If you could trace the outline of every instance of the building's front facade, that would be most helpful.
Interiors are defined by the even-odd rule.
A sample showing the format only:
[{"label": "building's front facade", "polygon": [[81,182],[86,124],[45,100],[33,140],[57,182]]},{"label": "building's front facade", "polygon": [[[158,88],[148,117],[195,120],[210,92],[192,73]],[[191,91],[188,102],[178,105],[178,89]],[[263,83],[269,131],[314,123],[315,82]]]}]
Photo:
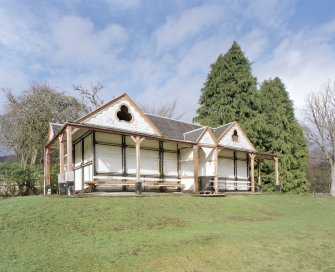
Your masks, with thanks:
[{"label": "building's front facade", "polygon": [[144,113],[130,98],[126,93],[73,122],[66,123],[62,125],[50,124],[49,141],[45,149],[45,192],[48,193],[50,188],[50,158],[52,149],[59,149],[60,164],[59,183],[60,193],[73,193],[93,186],[101,191],[106,188],[123,189],[141,191],[141,189],[169,189],[195,192],[246,191],[255,192],[255,180],[254,176],[255,160],[258,165],[258,189],[261,190],[261,163],[263,159],[273,159],[276,166],[276,189],[280,190],[278,171],[278,158],[274,155],[257,152],[239,125],[235,122],[227,124],[217,128],[211,128]]}]

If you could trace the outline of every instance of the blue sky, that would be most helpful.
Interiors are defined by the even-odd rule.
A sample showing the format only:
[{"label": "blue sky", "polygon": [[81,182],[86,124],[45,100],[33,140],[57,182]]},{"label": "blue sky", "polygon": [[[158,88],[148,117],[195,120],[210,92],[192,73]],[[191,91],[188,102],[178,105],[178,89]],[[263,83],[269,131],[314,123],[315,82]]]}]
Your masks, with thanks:
[{"label": "blue sky", "polygon": [[[80,84],[88,88],[92,82],[99,81],[105,86],[102,96],[106,101],[124,92],[128,93],[135,99],[159,105],[178,99],[178,111],[184,113],[183,119],[190,120],[194,116],[201,89],[209,71],[211,63],[215,62],[219,54],[226,52],[235,39],[252,63],[253,73],[258,79],[259,83],[266,79],[278,76],[283,80],[293,100],[298,114],[303,107],[306,94],[317,89],[328,80],[335,80],[335,1],[329,0],[308,1],[276,0],[204,1],[104,0],[91,1],[79,0],[68,1],[64,0],[54,1],[35,0],[27,1],[10,1],[0,0],[0,88],[11,88],[17,94],[26,89],[30,81],[46,82],[55,87],[73,94],[72,88],[73,84]],[[4,98],[0,96],[0,107],[4,107]]]}]

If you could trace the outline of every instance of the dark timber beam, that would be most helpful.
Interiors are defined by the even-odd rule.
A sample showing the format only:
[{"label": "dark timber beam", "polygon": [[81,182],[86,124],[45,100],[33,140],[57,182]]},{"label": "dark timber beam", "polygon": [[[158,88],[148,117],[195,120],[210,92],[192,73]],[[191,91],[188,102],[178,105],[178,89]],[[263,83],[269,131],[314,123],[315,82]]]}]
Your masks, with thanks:
[{"label": "dark timber beam", "polygon": [[85,173],[83,164],[84,164],[85,149],[84,140],[85,139],[80,139],[82,140],[78,143],[81,145],[81,164],[80,162],[81,167],[82,179],[82,185],[84,189],[85,176],[84,178]]},{"label": "dark timber beam", "polygon": [[122,174],[123,176],[127,176],[127,172],[126,157],[126,136],[122,135],[122,148],[121,146],[122,150]]},{"label": "dark timber beam", "polygon": [[93,175],[94,177],[97,173],[96,162],[96,135],[95,131],[93,131],[92,136],[92,143],[93,159],[92,157],[93,161],[92,163],[93,169]]}]

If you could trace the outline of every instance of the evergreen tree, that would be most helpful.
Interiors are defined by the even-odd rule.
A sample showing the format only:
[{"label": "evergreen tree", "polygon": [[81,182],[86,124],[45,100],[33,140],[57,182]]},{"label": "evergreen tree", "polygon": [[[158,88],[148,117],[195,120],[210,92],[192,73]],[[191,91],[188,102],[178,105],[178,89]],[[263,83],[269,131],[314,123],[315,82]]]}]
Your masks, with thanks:
[{"label": "evergreen tree", "polygon": [[[238,121],[258,151],[262,151],[279,155],[280,163],[280,179],[283,192],[293,191],[298,192],[304,192],[308,190],[309,185],[306,178],[307,152],[307,145],[300,126],[294,115],[293,104],[288,95],[283,84],[279,78],[268,80],[263,83],[258,93],[256,89],[256,79],[252,74],[251,64],[235,41],[226,54],[220,55],[215,63],[211,65],[211,69],[207,79],[202,89],[196,117],[192,120],[206,126],[216,127],[234,121]],[[262,170],[263,188],[266,192],[274,190],[274,162],[264,160]]]},{"label": "evergreen tree", "polygon": [[[294,115],[293,103],[291,101],[283,83],[278,77],[272,80],[267,80],[262,83],[259,94],[260,104],[260,122],[255,132],[257,139],[254,143],[257,150],[277,154],[280,160],[280,179],[283,192],[293,191],[294,192],[304,192],[308,190],[309,186],[306,177],[307,156],[308,154],[307,144],[300,126]],[[262,173],[264,189],[268,191],[274,189],[274,162],[264,161]]]},{"label": "evergreen tree", "polygon": [[249,61],[245,56],[237,42],[234,41],[231,47],[225,55],[220,55],[215,63],[211,65],[211,70],[202,90],[199,102],[200,106],[197,110],[197,116],[192,120],[206,126],[216,127],[234,121],[238,121],[247,134],[252,134],[250,118],[254,118],[256,114],[256,79],[252,74],[251,66]]}]

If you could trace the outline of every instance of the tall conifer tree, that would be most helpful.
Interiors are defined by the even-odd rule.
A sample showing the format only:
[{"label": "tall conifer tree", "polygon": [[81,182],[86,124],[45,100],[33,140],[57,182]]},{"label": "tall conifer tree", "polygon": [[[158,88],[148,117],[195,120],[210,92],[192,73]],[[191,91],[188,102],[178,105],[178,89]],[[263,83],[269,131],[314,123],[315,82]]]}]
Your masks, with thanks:
[{"label": "tall conifer tree", "polygon": [[[254,143],[257,150],[272,153],[279,155],[280,163],[280,178],[282,191],[304,192],[308,190],[308,183],[306,177],[306,172],[308,149],[302,130],[294,114],[293,104],[289,97],[284,85],[278,77],[272,80],[267,80],[263,82],[260,88],[259,97],[261,106],[260,109],[260,122],[255,132],[257,135],[257,139]],[[273,162],[265,161],[262,170],[265,190],[273,190],[274,186],[274,169]]]},{"label": "tall conifer tree", "polygon": [[250,118],[255,116],[256,90],[256,79],[252,74],[251,64],[242,51],[239,45],[234,41],[231,47],[226,54],[220,55],[215,63],[211,65],[211,70],[205,83],[202,89],[196,117],[192,120],[206,126],[216,127],[234,121],[238,121],[246,132],[250,135],[251,131]]},{"label": "tall conifer tree", "polygon": [[[256,79],[252,74],[251,64],[235,41],[226,54],[220,55],[215,63],[211,65],[211,70],[202,89],[196,117],[192,120],[206,126],[216,127],[234,121],[238,121],[258,151],[263,151],[278,154],[280,159],[280,178],[282,186],[282,191],[304,192],[308,190],[308,183],[306,177],[307,153],[307,146],[301,129],[294,115],[293,104],[289,97],[284,85],[279,78],[268,80],[263,83],[258,93],[256,89]],[[262,172],[265,192],[274,190],[274,162],[264,160]]]}]

